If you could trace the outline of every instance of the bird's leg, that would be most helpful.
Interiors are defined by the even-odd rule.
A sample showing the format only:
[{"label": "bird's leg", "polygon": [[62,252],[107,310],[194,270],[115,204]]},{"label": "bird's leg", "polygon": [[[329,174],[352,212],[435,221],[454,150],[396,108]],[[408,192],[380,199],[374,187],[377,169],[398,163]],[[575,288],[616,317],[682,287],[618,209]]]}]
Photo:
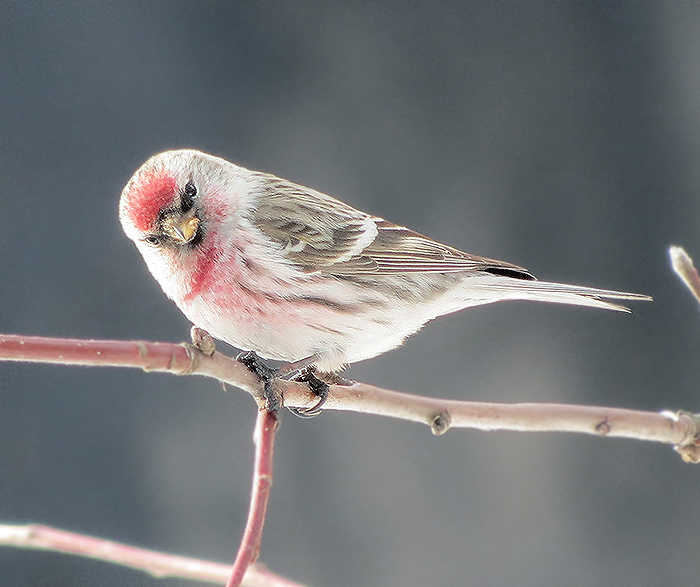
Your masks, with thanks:
[{"label": "bird's leg", "polygon": [[283,400],[282,395],[274,385],[274,380],[277,376],[277,371],[265,364],[255,352],[251,351],[240,353],[236,358],[262,381],[264,386],[263,397],[265,401],[265,408],[270,412],[277,412],[283,404]]},{"label": "bird's leg", "polygon": [[319,361],[319,355],[312,355],[303,359],[292,362],[283,363],[277,370],[277,376],[283,378],[291,380],[304,381],[301,379],[296,379],[300,372],[306,368],[310,368],[317,378],[330,385],[350,386],[356,382],[343,377],[337,372],[323,372],[317,371],[314,365]]},{"label": "bird's leg", "polygon": [[304,382],[308,384],[311,390],[319,399],[317,403],[312,408],[296,408],[288,407],[287,409],[295,415],[299,417],[308,419],[318,416],[322,411],[322,407],[329,395],[329,384],[315,376],[315,368],[312,366],[305,366],[294,379],[295,381]]},{"label": "bird's leg", "polygon": [[318,361],[318,356],[312,354],[311,356],[292,362],[283,363],[278,369],[277,373],[279,377],[287,378],[295,375],[302,370]]}]

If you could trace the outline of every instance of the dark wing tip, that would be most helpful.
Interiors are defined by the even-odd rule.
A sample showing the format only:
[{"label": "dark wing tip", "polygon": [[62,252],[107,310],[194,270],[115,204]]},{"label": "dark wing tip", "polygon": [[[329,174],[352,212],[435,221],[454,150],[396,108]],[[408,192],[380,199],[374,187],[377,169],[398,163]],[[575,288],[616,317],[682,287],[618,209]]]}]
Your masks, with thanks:
[{"label": "dark wing tip", "polygon": [[480,271],[494,275],[529,281],[535,281],[536,277],[527,271],[523,269],[507,267],[486,267]]}]

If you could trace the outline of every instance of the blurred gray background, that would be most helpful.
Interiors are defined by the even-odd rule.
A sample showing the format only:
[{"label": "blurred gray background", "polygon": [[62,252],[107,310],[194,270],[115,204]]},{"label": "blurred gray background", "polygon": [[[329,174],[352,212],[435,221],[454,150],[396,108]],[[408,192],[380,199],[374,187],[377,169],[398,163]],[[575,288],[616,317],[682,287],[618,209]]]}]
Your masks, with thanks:
[{"label": "blurred gray background", "polygon": [[[3,0],[0,11],[0,332],[79,337],[182,341],[190,326],[160,290],[117,222],[120,188],[146,157],[168,148],[193,147],[311,186],[470,252],[522,264],[541,278],[652,294],[654,304],[635,304],[632,316],[590,309],[529,303],[486,306],[434,322],[397,351],[352,367],[348,376],[385,387],[434,396],[499,401],[555,401],[645,409],[700,409],[700,324],[697,305],[669,269],[667,247],[679,243],[700,260],[700,4],[678,2],[197,2],[165,1],[100,3]],[[275,481],[261,558],[272,570],[312,586],[693,586],[700,572],[700,469],[682,463],[669,446],[562,434],[487,433],[455,430],[437,439],[423,426],[370,416],[329,412],[310,422],[285,414],[278,440]],[[13,523],[37,522],[180,554],[230,562],[242,530],[250,487],[254,404],[247,395],[206,380],[113,369],[94,369],[0,363],[0,519]],[[61,555],[0,549],[0,583],[13,586],[116,585],[190,585]]]}]

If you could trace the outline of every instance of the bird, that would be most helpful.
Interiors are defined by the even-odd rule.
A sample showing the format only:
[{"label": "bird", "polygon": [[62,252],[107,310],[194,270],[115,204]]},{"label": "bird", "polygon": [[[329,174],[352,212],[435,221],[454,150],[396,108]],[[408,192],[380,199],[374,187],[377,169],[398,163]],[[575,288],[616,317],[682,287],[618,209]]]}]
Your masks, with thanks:
[{"label": "bird", "polygon": [[537,280],[527,269],[513,264],[463,252],[405,227],[357,209],[326,194],[270,174],[251,170],[196,149],[169,150],[150,157],[133,175],[120,194],[119,217],[125,234],[135,243],[153,277],[191,323],[217,339],[267,360],[314,367],[319,373],[337,374],[349,365],[395,349],[432,319],[471,307],[507,300],[529,300],[630,311],[612,300],[642,301],[652,299],[646,295]]}]

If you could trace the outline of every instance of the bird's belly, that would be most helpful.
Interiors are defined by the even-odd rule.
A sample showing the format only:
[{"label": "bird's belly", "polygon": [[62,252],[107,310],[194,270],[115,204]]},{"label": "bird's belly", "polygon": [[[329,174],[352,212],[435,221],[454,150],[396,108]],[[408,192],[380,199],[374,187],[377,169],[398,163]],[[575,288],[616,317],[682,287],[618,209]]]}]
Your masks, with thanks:
[{"label": "bird's belly", "polygon": [[[293,362],[315,356],[320,369],[329,371],[338,370],[345,365],[373,357],[401,345],[406,337],[416,332],[429,320],[444,312],[444,304],[438,299],[419,296],[408,303],[392,289],[380,291],[344,281],[320,280],[298,280],[281,284],[266,283],[264,289],[253,287],[253,281],[241,271],[236,279],[212,280],[216,285],[175,301],[182,312],[196,325],[206,330],[214,337],[243,350],[252,350],[264,358]],[[397,285],[416,287],[422,283],[404,283],[405,279]]]},{"label": "bird's belly", "polygon": [[314,356],[318,357],[318,367],[325,371],[337,371],[347,364],[370,358],[399,346],[407,336],[418,330],[427,319],[414,312],[409,321],[387,308],[385,312],[373,312],[369,314],[357,307],[328,304],[309,298],[285,299],[242,289],[236,292],[235,297],[228,295],[222,298],[201,295],[177,305],[189,320],[215,337],[239,349],[256,351],[262,358],[292,362]]}]

